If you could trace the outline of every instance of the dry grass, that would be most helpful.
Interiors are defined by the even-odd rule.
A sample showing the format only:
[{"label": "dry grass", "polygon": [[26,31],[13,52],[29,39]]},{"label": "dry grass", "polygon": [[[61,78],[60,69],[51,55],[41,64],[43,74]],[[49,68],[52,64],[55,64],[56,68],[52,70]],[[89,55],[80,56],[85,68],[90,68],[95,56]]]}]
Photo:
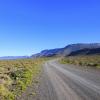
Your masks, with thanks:
[{"label": "dry grass", "polygon": [[15,97],[19,95],[25,90],[28,85],[30,85],[33,78],[35,79],[38,75],[40,72],[42,67],[41,66],[42,63],[46,60],[48,59],[46,58],[40,58],[38,59],[34,59],[36,60],[31,59],[15,60],[0,61],[0,100],[15,100]]},{"label": "dry grass", "polygon": [[67,57],[60,60],[61,63],[66,64],[66,63],[78,65],[85,66],[89,66],[93,67],[100,68],[100,55],[94,55],[90,56],[81,56]]}]

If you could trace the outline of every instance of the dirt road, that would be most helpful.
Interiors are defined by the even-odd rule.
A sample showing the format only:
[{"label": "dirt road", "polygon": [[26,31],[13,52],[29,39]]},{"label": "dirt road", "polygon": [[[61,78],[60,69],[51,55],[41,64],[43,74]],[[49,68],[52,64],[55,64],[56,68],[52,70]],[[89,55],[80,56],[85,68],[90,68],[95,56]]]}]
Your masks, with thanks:
[{"label": "dirt road", "polygon": [[44,64],[44,69],[39,88],[39,96],[38,100],[100,100],[100,69],[99,71],[92,69],[88,69],[80,67],[78,67],[71,65],[64,65],[60,64],[55,60],[51,61],[50,61]]}]

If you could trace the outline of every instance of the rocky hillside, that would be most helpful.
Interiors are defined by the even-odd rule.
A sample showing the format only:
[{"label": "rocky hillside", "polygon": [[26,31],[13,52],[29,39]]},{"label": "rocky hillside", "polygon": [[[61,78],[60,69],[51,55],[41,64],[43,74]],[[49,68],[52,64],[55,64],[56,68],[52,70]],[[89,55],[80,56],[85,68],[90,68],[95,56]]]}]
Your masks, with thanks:
[{"label": "rocky hillside", "polygon": [[96,48],[92,49],[86,49],[80,50],[73,52],[67,56],[71,56],[84,55],[100,55],[100,48]]}]

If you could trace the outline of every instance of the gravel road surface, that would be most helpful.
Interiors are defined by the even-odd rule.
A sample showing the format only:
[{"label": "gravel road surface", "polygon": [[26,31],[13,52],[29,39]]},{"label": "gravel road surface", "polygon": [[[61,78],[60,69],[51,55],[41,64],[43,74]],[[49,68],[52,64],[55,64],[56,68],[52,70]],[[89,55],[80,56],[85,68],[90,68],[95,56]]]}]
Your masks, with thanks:
[{"label": "gravel road surface", "polygon": [[66,65],[60,64],[56,61],[58,60],[51,60],[53,61],[49,61],[44,64],[44,68],[43,73],[41,80],[41,82],[39,88],[39,96],[38,100],[100,100],[100,70],[96,70],[91,68],[85,68],[72,65]]}]

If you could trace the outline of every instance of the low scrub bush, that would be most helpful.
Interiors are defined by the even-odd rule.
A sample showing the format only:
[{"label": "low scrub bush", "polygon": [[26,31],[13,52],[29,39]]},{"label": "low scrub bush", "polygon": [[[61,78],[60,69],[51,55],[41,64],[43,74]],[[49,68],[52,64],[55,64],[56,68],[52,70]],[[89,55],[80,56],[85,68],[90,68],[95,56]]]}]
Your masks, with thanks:
[{"label": "low scrub bush", "polygon": [[100,68],[100,55],[95,55],[91,56],[75,56],[71,57],[73,56],[69,57],[63,58],[60,60],[60,63],[65,64],[72,64],[84,66],[88,66]]},{"label": "low scrub bush", "polygon": [[16,96],[20,95],[27,87],[28,86],[31,84],[33,78],[35,80],[37,76],[38,76],[40,72],[42,67],[41,68],[41,64],[46,60],[49,60],[46,58],[40,58],[38,59],[28,59],[16,60],[0,61],[0,100],[15,100]]}]

